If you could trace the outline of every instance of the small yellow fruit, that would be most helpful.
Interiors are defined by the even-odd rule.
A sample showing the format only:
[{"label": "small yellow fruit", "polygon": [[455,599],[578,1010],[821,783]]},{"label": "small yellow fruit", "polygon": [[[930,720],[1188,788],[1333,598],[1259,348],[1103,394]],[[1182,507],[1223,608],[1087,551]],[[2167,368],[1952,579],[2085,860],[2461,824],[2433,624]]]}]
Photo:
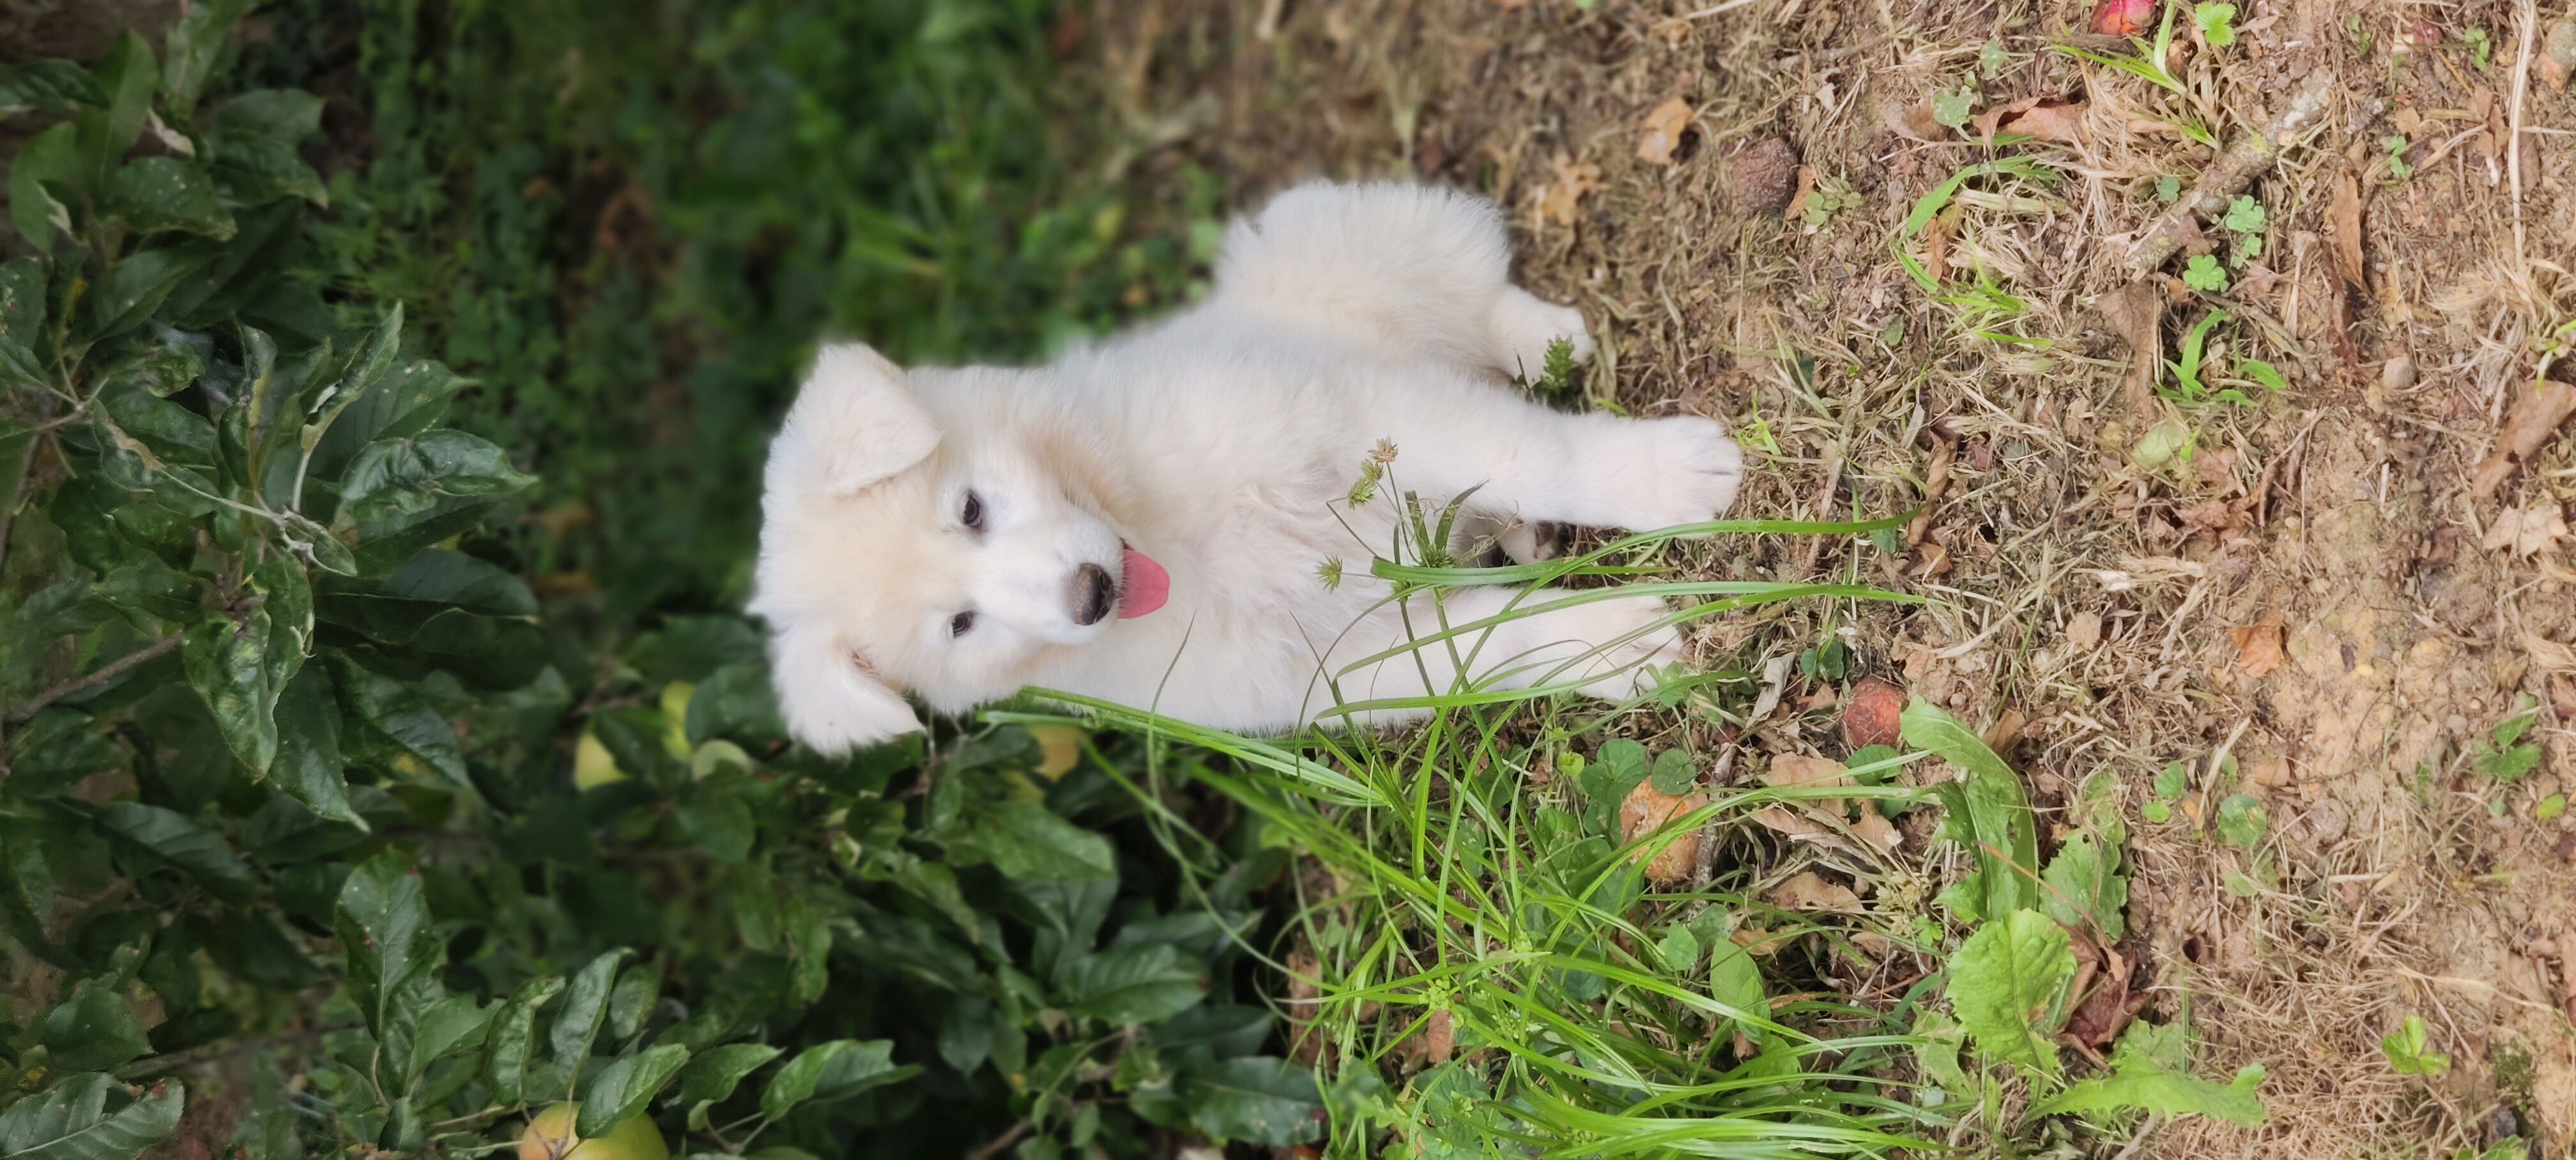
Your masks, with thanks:
[{"label": "small yellow fruit", "polygon": [[627,779],[628,775],[618,768],[614,758],[594,734],[584,732],[577,746],[574,773],[574,780],[577,788],[586,789]]},{"label": "small yellow fruit", "polygon": [[1080,743],[1085,733],[1076,726],[1058,724],[1032,724],[1025,728],[1041,746],[1043,757],[1036,771],[1039,776],[1053,780],[1071,770],[1080,760]]},{"label": "small yellow fruit", "polygon": [[694,683],[675,681],[666,685],[660,697],[660,707],[665,720],[665,745],[675,758],[685,761],[692,756],[685,725],[687,711],[695,689]]},{"label": "small yellow fruit", "polygon": [[585,1140],[573,1136],[573,1124],[579,1106],[577,1102],[560,1102],[547,1107],[532,1118],[520,1137],[519,1160],[668,1160],[670,1152],[663,1137],[647,1115],[637,1115],[615,1124],[606,1135]]}]

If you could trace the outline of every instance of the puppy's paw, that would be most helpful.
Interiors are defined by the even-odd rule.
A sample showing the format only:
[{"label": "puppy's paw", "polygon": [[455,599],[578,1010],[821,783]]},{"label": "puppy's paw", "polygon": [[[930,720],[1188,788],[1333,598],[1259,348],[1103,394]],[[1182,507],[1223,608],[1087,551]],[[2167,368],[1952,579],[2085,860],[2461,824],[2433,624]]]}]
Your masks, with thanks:
[{"label": "puppy's paw", "polygon": [[1596,654],[1581,662],[1576,671],[1589,680],[1579,689],[1584,695],[1603,700],[1620,701],[1657,687],[1663,669],[1685,661],[1682,637],[1676,626],[1660,623],[1669,610],[1659,598],[1641,597],[1583,605],[1558,615],[1570,618],[1555,627],[1569,637],[1565,647]]},{"label": "puppy's paw", "polygon": [[1573,308],[1549,304],[1516,287],[1510,287],[1496,302],[1489,317],[1489,328],[1503,371],[1531,382],[1543,376],[1548,348],[1560,339],[1571,343],[1574,363],[1587,363],[1595,347],[1580,313]]},{"label": "puppy's paw", "polygon": [[1743,479],[1744,463],[1740,449],[1717,422],[1696,416],[1645,421],[1628,428],[1631,441],[1619,463],[1625,491],[1621,502],[1630,512],[1619,523],[1628,529],[1647,530],[1710,520],[1730,507]]}]

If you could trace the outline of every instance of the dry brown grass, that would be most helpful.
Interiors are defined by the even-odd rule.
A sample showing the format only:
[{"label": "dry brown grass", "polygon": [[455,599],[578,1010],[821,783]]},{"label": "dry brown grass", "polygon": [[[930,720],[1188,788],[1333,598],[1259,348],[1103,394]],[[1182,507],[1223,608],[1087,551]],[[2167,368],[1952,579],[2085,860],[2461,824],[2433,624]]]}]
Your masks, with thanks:
[{"label": "dry brown grass", "polygon": [[[1417,176],[1486,190],[1510,209],[1527,284],[1583,308],[1602,344],[1592,389],[1641,414],[1683,409],[1765,427],[1776,441],[1738,510],[1766,516],[1902,511],[1943,475],[1932,518],[1901,558],[1860,546],[1708,545],[1691,562],[1706,573],[1780,580],[1851,575],[1935,597],[1920,610],[1776,606],[1704,629],[1703,654],[1757,670],[1847,624],[1866,664],[1978,721],[2013,710],[2028,718],[2018,761],[2046,818],[2098,769],[2124,779],[2138,872],[2130,942],[2167,1018],[2189,1004],[2208,1071],[2263,1062],[2272,1121],[2256,1131],[2188,1119],[2150,1134],[2138,1155],[2438,1155],[2486,1140],[2502,1107],[2567,1155],[2576,1121],[2576,828],[2531,816],[2541,796],[2576,787],[2576,729],[2543,713],[2543,769],[2504,789],[2471,772],[2468,748],[2524,694],[2550,698],[2547,644],[2576,637],[2576,574],[2565,539],[2526,555],[2480,546],[2496,519],[2576,499],[2576,439],[2562,439],[2486,502],[2463,487],[2576,290],[2576,99],[2531,79],[2513,106],[2522,9],[2510,3],[2239,1],[2237,47],[2191,50],[2189,101],[2044,49],[2086,18],[2070,3],[1922,6],[1771,0],[1699,16],[1700,3],[1443,0],[1127,1],[1083,7],[1085,76],[1137,126],[1185,126],[1117,160],[1151,176],[1189,161],[1224,172],[1241,203],[1300,176]],[[2323,124],[2251,188],[2271,213],[2265,267],[2229,290],[2229,346],[2279,365],[2291,387],[2254,407],[2137,412],[2124,386],[2132,352],[2090,303],[2125,283],[2117,258],[2157,211],[2156,177],[2194,178],[2213,153],[2148,123],[2195,111],[2226,139],[2263,123],[2314,69],[2333,73],[2338,95]],[[1896,262],[1890,236],[1916,198],[1953,172],[2001,152],[2042,156],[2067,174],[2039,207],[1967,206],[1936,246],[1955,282],[1981,265],[2023,306],[2017,316],[1980,320],[1922,294]],[[1960,138],[1917,140],[1917,103],[1975,73],[1990,41],[2005,53],[1984,98],[2087,97],[2078,141],[1998,151]],[[2254,861],[2190,825],[2135,822],[2154,770],[2228,746],[2243,784],[2194,794],[2182,813],[2200,818],[2231,788],[2265,799],[2273,878],[2249,898],[2221,888]],[[1756,143],[1785,141],[1818,178],[1848,183],[1860,202],[1815,230],[1764,211]],[[2423,1014],[2459,1067],[2431,1083],[2391,1073],[2377,1042],[2405,1013]],[[2345,174],[2362,193],[2366,295],[2338,289],[2332,209]],[[2170,413],[2198,432],[2190,466],[2140,468],[2127,454],[2142,430]],[[1676,96],[1694,111],[1676,164],[1636,156],[1645,113]],[[2248,673],[2230,629],[2268,623],[2287,650],[2276,671]],[[2177,299],[2164,324],[2165,356],[2210,304]],[[2382,139],[2403,130],[2418,173],[2396,180]],[[2494,57],[2481,72],[2460,35],[2488,29]],[[2520,198],[2501,125],[2522,123]]]}]

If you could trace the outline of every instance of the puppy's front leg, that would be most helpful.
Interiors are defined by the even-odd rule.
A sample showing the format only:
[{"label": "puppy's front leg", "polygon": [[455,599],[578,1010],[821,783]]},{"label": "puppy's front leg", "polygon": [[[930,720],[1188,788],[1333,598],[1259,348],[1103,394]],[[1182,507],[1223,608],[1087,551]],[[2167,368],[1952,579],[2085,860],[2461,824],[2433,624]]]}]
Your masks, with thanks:
[{"label": "puppy's front leg", "polygon": [[[1390,607],[1373,618],[1375,625],[1393,632],[1355,633],[1335,653],[1326,684],[1309,699],[1309,715],[1340,705],[1447,695],[1474,688],[1510,690],[1577,682],[1584,695],[1620,700],[1654,684],[1653,671],[1684,659],[1679,630],[1663,621],[1669,611],[1660,599],[1541,588],[1474,587],[1418,595],[1406,601],[1400,614]],[[1400,721],[1421,716],[1423,710],[1388,707],[1359,713],[1360,723]]]},{"label": "puppy's front leg", "polygon": [[1694,416],[1640,420],[1595,413],[1564,414],[1481,387],[1463,391],[1443,384],[1433,389],[1395,393],[1381,401],[1399,451],[1394,468],[1399,485],[1444,501],[1475,486],[1474,506],[1527,521],[1548,521],[1600,527],[1650,529],[1709,520],[1730,506],[1744,474],[1741,452],[1716,421]]}]

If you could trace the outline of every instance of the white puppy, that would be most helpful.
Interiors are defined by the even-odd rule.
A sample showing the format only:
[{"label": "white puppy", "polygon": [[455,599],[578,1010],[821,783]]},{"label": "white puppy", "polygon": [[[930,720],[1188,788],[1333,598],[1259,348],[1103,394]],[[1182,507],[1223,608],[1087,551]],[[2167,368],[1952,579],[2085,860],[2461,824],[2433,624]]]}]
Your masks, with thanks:
[{"label": "white puppy", "polygon": [[[1733,500],[1742,458],[1719,424],[1696,416],[1645,421],[1553,411],[1519,397],[1504,376],[1536,372],[1552,339],[1591,352],[1581,316],[1510,285],[1506,232],[1489,202],[1432,187],[1316,185],[1291,190],[1228,232],[1211,294],[1178,316],[1036,368],[901,369],[859,345],[826,347],[770,451],[754,611],[772,626],[776,684],[791,730],[817,749],[839,752],[921,727],[902,690],[948,713],[1036,686],[1098,697],[1233,731],[1285,731],[1337,707],[1456,691],[1578,682],[1597,697],[1629,696],[1643,667],[1679,660],[1679,638],[1659,600],[1631,597],[1581,602],[1501,585],[1393,600],[1366,565],[1397,542],[1401,495],[1349,502],[1364,459],[1383,442],[1396,449],[1389,482],[1434,509],[1467,492],[1469,512],[1496,529],[1543,521],[1644,530],[1709,519]],[[1424,645],[1406,642],[1516,606],[1550,609]],[[1337,715],[1347,723],[1399,721],[1420,711],[1381,706]],[[1354,561],[1335,586],[1317,572],[1330,559]]]}]

